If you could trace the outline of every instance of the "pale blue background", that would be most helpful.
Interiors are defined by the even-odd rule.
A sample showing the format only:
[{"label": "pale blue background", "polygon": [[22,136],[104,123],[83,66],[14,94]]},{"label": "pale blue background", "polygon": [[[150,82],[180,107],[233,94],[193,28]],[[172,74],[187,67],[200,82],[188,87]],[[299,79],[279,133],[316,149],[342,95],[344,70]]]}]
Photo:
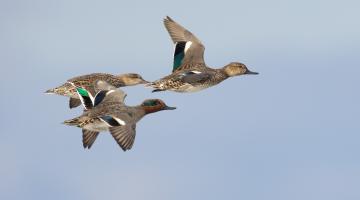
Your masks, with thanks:
[{"label": "pale blue background", "polygon": [[[360,200],[360,78],[360,26],[359,1],[220,1],[216,2],[174,1],[107,1],[1,0],[0,5],[1,134],[0,141],[0,199],[128,199],[182,200],[186,199],[307,200]],[[206,46],[207,65],[220,67],[231,61],[240,61],[248,65],[251,70],[260,72],[259,76],[246,76],[230,79],[215,87],[198,93],[182,94],[168,92],[151,94],[149,89],[139,86],[124,89],[128,93],[127,104],[136,105],[146,98],[160,98],[172,106],[177,106],[178,110],[160,112],[146,117],[138,124],[135,145],[131,151],[124,153],[108,133],[100,135],[91,150],[83,150],[80,129],[61,125],[62,121],[80,114],[82,109],[69,110],[67,98],[42,94],[45,90],[58,85],[74,76],[94,72],[124,73],[139,72],[148,80],[155,80],[171,72],[173,46],[161,21],[167,14],[196,34]]]}]

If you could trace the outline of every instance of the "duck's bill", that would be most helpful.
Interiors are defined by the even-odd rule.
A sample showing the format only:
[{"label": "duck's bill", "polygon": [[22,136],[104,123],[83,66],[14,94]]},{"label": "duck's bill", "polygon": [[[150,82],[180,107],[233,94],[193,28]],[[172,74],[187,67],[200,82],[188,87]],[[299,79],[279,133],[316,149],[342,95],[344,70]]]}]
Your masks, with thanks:
[{"label": "duck's bill", "polygon": [[140,84],[147,84],[151,82],[144,80],[142,80]]},{"label": "duck's bill", "polygon": [[244,73],[247,74],[252,75],[256,75],[260,73],[256,72],[253,72],[249,70],[248,70]]},{"label": "duck's bill", "polygon": [[175,110],[177,108],[175,107],[166,106],[165,108],[164,106],[164,110]]}]

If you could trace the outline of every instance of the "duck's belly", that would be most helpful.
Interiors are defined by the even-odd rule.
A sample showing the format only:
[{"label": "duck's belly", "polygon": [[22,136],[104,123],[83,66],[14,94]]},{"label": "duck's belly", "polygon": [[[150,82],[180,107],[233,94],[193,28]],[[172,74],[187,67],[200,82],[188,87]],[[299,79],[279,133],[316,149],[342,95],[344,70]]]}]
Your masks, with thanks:
[{"label": "duck's belly", "polygon": [[173,91],[180,92],[196,92],[207,88],[211,86],[209,85],[200,85],[194,86],[190,84],[185,84],[187,85],[184,85],[176,89],[173,89]]},{"label": "duck's belly", "polygon": [[108,131],[109,131],[109,127],[111,127],[106,123],[105,122],[98,120],[100,121],[97,121],[93,123],[87,124],[81,128],[88,130],[93,131],[99,132]]}]

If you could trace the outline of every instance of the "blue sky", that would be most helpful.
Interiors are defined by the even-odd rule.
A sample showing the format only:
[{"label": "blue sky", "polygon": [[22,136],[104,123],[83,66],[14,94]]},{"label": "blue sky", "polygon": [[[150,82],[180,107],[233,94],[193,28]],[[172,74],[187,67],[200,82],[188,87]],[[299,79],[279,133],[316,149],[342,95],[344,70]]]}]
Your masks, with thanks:
[{"label": "blue sky", "polygon": [[[46,0],[24,1],[0,1],[0,54],[2,127],[0,145],[0,199],[221,199],[278,200],[359,199],[360,169],[359,151],[360,131],[359,57],[360,45],[359,3],[355,1],[227,1],[202,3],[185,0],[181,2],[159,1],[53,1]],[[137,135],[134,148],[124,154],[108,132],[100,135],[91,150],[83,150],[81,142],[81,129],[61,125],[62,121],[80,114],[82,109],[68,110],[67,98],[42,94],[45,90],[58,85],[74,76],[95,72],[121,73],[138,72],[147,80],[155,80],[171,72],[173,45],[161,21],[167,14],[197,35],[206,46],[205,59],[209,66],[220,67],[232,61],[244,62],[251,70],[259,72],[259,76],[244,76],[230,79],[215,87],[197,93],[183,94],[168,92],[151,94],[150,89],[139,86],[126,88],[128,105],[135,105],[147,98],[162,98],[168,105],[179,107],[174,111],[166,111],[147,116],[137,125]]]}]

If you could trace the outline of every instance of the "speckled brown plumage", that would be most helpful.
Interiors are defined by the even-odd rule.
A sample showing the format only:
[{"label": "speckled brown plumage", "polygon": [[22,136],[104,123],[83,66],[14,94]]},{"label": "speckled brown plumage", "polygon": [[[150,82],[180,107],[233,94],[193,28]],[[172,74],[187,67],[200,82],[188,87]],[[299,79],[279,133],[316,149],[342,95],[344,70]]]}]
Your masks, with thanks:
[{"label": "speckled brown plumage", "polygon": [[152,92],[170,90],[177,92],[193,92],[201,90],[218,84],[229,77],[246,74],[258,74],[247,69],[245,65],[237,62],[233,62],[219,69],[214,69],[207,66],[204,60],[204,55],[205,47],[196,36],[169,17],[164,18],[164,24],[171,38],[175,45],[173,71],[173,73],[158,80],[146,85],[156,89]]},{"label": "speckled brown plumage", "polygon": [[83,88],[89,91],[93,95],[95,95],[97,91],[95,91],[94,84],[97,80],[105,81],[110,84],[117,88],[119,87],[130,86],[132,85],[149,83],[143,79],[140,75],[132,73],[127,74],[115,75],[104,73],[94,73],[92,74],[84,75],[72,78],[62,85],[58,87],[50,89],[45,92],[51,94],[56,94],[64,96],[70,97],[69,106],[71,108],[78,107],[81,103],[78,96],[76,92],[76,88],[74,86]]}]

